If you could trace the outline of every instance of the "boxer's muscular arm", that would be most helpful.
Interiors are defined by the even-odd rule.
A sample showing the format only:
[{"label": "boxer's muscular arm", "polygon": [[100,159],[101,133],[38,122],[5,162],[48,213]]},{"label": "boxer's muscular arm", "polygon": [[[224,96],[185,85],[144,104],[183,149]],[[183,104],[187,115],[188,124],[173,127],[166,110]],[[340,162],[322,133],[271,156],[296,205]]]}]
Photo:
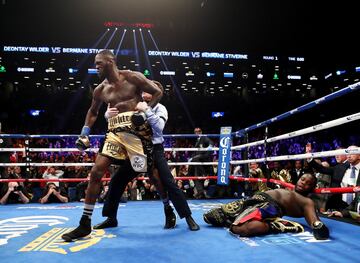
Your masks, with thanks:
[{"label": "boxer's muscular arm", "polygon": [[314,222],[319,220],[319,218],[316,213],[314,202],[309,198],[301,197],[301,205],[303,209],[305,219],[311,228]]},{"label": "boxer's muscular arm", "polygon": [[325,240],[329,238],[329,230],[326,225],[322,222],[320,220],[316,213],[315,209],[315,205],[313,201],[309,198],[303,198],[307,200],[303,203],[303,208],[304,216],[306,220],[309,225],[313,230],[313,234],[316,240]]},{"label": "boxer's muscular arm", "polygon": [[148,80],[145,76],[138,72],[129,72],[127,76],[127,81],[128,81],[133,84],[140,88],[142,92],[143,91],[146,92],[152,95],[151,101],[147,104],[151,107],[153,107],[161,100],[163,93],[159,87],[152,81]]},{"label": "boxer's muscular arm", "polygon": [[90,128],[92,127],[97,119],[99,110],[103,102],[101,98],[101,93],[103,86],[101,83],[100,85],[96,87],[93,93],[93,96],[91,105],[87,113],[84,126],[88,126]]}]

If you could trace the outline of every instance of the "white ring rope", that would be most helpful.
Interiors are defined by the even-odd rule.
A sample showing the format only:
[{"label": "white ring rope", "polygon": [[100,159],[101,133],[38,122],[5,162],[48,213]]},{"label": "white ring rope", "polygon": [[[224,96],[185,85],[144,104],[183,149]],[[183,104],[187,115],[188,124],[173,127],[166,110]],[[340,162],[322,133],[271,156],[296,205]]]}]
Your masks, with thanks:
[{"label": "white ring rope", "polygon": [[[337,155],[360,154],[360,147],[350,149],[343,149],[320,152],[301,154],[276,156],[256,159],[244,160],[233,160],[229,163],[235,165],[238,164],[245,164],[255,162],[290,160],[304,159],[333,156]],[[270,138],[266,140],[267,143],[294,137],[337,126],[360,119],[360,112],[327,122],[299,130]],[[21,148],[0,148],[0,152],[25,152],[26,150],[29,152],[81,152],[76,148],[33,148],[23,147]],[[30,162],[28,163],[0,163],[0,166],[6,167],[7,166],[86,166],[93,166],[95,163],[34,163]],[[208,147],[206,148],[165,148],[165,151],[218,151],[219,147]],[[172,166],[191,165],[218,165],[218,162],[169,162],[168,165]],[[260,145],[265,143],[265,140],[261,140],[245,144],[231,147],[231,150],[239,150],[248,147]],[[99,148],[90,148],[85,151],[88,152],[98,152]]]},{"label": "white ring rope", "polygon": [[242,164],[254,162],[261,162],[268,161],[274,161],[291,160],[306,159],[322,157],[326,157],[338,155],[360,154],[360,147],[355,147],[357,148],[347,149],[342,149],[319,152],[301,154],[276,156],[264,158],[246,160],[242,160],[230,161],[231,164]]},{"label": "white ring rope", "polygon": [[23,148],[0,148],[0,152],[21,152],[25,151],[25,148],[21,147]]},{"label": "white ring rope", "polygon": [[[29,148],[29,152],[82,152],[79,149],[75,148]],[[98,152],[99,148],[89,148],[84,151],[86,152]]]},{"label": "white ring rope", "polygon": [[[328,157],[330,156],[341,155],[360,154],[360,147],[355,147],[351,149],[341,149],[328,151],[309,153],[293,155],[287,155],[268,157],[267,156],[266,161],[273,161],[290,160],[307,159],[311,158]],[[0,163],[0,166],[93,166],[95,163],[27,163]],[[218,162],[168,162],[169,166],[194,165],[218,165]],[[261,158],[257,159],[241,160],[230,161],[231,164],[245,164],[255,162],[264,162],[266,158]]]},{"label": "white ring rope", "polygon": [[164,148],[165,151],[218,151],[219,149],[219,147],[210,147],[206,148]]},{"label": "white ring rope", "polygon": [[[360,112],[340,118],[320,124],[319,124],[306,128],[273,137],[267,139],[266,141],[267,143],[274,142],[279,140],[292,138],[298,136],[326,129],[342,125],[360,119]],[[31,152],[79,152],[78,148],[29,148],[28,150]],[[207,148],[164,148],[165,151],[187,151],[191,152],[196,151],[217,151],[220,149],[217,147],[209,147]],[[265,140],[256,141],[244,144],[231,147],[231,150],[240,150],[245,148],[250,147],[261,145],[265,143]],[[25,151],[26,148],[0,148],[0,152],[18,152]],[[99,148],[90,148],[84,151],[87,152],[98,152]]]},{"label": "white ring rope", "polygon": [[[76,148],[28,148],[29,152],[80,152],[80,150]],[[220,149],[217,147],[211,147],[207,148],[164,148],[165,151],[217,151]],[[27,149],[23,147],[21,148],[0,148],[0,152],[21,152],[26,150]],[[90,148],[85,150],[85,152],[98,152],[99,148]]]},{"label": "white ring rope", "polygon": [[[350,115],[337,119],[327,122],[309,127],[281,135],[269,138],[266,141],[268,143],[273,142],[284,139],[288,139],[294,137],[322,130],[334,127],[360,119],[360,112]],[[258,140],[260,141],[256,141],[244,144],[231,147],[231,150],[240,150],[244,148],[251,147],[264,144],[265,140]]]}]

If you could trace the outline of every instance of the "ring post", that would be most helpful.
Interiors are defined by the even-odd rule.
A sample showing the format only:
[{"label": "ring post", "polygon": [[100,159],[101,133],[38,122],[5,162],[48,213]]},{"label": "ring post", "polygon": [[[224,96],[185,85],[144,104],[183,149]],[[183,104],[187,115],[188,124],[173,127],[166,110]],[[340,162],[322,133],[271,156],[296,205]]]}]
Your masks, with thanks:
[{"label": "ring post", "polygon": [[218,171],[217,178],[217,184],[220,185],[228,185],[229,183],[229,177],[230,163],[231,153],[230,155],[231,149],[232,139],[231,135],[232,127],[221,127],[220,135],[219,148],[218,168],[217,173]]},{"label": "ring post", "polygon": [[267,187],[271,186],[270,185],[270,182],[271,176],[267,159],[267,155],[268,145],[267,141],[268,137],[268,126],[265,126],[264,139],[264,161],[265,173],[267,180]]}]

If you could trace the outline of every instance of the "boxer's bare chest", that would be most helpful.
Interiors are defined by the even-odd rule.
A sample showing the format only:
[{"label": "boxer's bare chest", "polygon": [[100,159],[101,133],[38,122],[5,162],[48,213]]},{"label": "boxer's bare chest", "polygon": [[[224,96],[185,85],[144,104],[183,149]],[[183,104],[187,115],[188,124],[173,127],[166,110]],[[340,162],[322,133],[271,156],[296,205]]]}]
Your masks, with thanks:
[{"label": "boxer's bare chest", "polygon": [[111,107],[116,107],[121,112],[134,110],[138,102],[141,101],[141,97],[139,93],[138,88],[134,85],[130,83],[125,80],[121,80],[113,84],[105,83],[102,90],[101,95],[105,103],[110,104]]}]

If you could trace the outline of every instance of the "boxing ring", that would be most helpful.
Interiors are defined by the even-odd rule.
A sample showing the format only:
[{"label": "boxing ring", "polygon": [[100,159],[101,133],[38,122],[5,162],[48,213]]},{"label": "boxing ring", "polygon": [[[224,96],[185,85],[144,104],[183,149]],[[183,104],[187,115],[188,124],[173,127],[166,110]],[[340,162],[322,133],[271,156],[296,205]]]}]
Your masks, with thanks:
[{"label": "boxing ring", "polygon": [[[93,230],[91,236],[68,244],[61,239],[62,234],[77,226],[83,207],[83,203],[77,202],[58,204],[43,204],[33,203],[13,205],[0,205],[0,252],[3,259],[18,262],[26,262],[46,259],[52,262],[142,262],[197,262],[201,263],[216,262],[305,262],[358,262],[360,255],[360,225],[350,224],[322,216],[321,220],[327,225],[330,231],[330,238],[326,240],[315,240],[304,218],[295,218],[283,217],[300,223],[304,226],[305,232],[296,234],[288,233],[245,238],[230,234],[226,229],[209,226],[202,219],[203,212],[233,200],[231,199],[209,199],[205,200],[188,200],[194,218],[201,227],[200,231],[189,231],[185,221],[178,218],[176,229],[163,230],[164,219],[162,202],[156,201],[130,201],[120,204],[118,215],[119,227],[102,230]],[[77,152],[77,148],[29,148],[29,140],[33,138],[59,138],[74,137],[74,135],[39,135],[1,134],[0,137],[23,138],[25,143],[24,148],[0,148],[1,152],[24,152],[27,161],[23,163],[0,163],[0,166],[19,166],[27,168],[45,166],[92,166],[94,163],[36,163],[31,161],[30,152]],[[360,112],[334,120],[271,138],[265,135],[263,140],[228,147],[233,151],[238,151],[254,146],[271,143],[280,140],[306,134],[360,120]],[[293,155],[274,156],[247,160],[228,160],[231,165],[247,164],[251,162],[263,162],[314,158],[344,154],[360,154],[360,147],[350,149],[344,149]],[[266,121],[254,125],[242,130],[232,133],[232,136],[242,136],[247,132],[311,108],[326,101],[359,89],[360,83],[356,83],[346,88]],[[271,182],[292,189],[294,185],[277,180],[266,178],[246,178],[230,175],[229,180],[261,182]],[[0,179],[4,183],[11,181],[26,182],[42,182],[47,181],[74,182],[88,180],[83,178],[66,179]],[[316,189],[316,193],[350,193],[360,191],[360,187],[348,187],[346,188],[324,188]],[[199,148],[165,148],[166,151],[219,151],[219,146],[207,149]],[[101,214],[102,204],[96,204],[92,219],[93,225],[103,221]],[[170,166],[189,165],[218,165],[220,162],[172,162]],[[177,180],[196,180],[217,179],[217,175],[204,177],[176,177]],[[191,135],[167,135],[174,138]],[[96,152],[97,148],[87,150]]]}]

